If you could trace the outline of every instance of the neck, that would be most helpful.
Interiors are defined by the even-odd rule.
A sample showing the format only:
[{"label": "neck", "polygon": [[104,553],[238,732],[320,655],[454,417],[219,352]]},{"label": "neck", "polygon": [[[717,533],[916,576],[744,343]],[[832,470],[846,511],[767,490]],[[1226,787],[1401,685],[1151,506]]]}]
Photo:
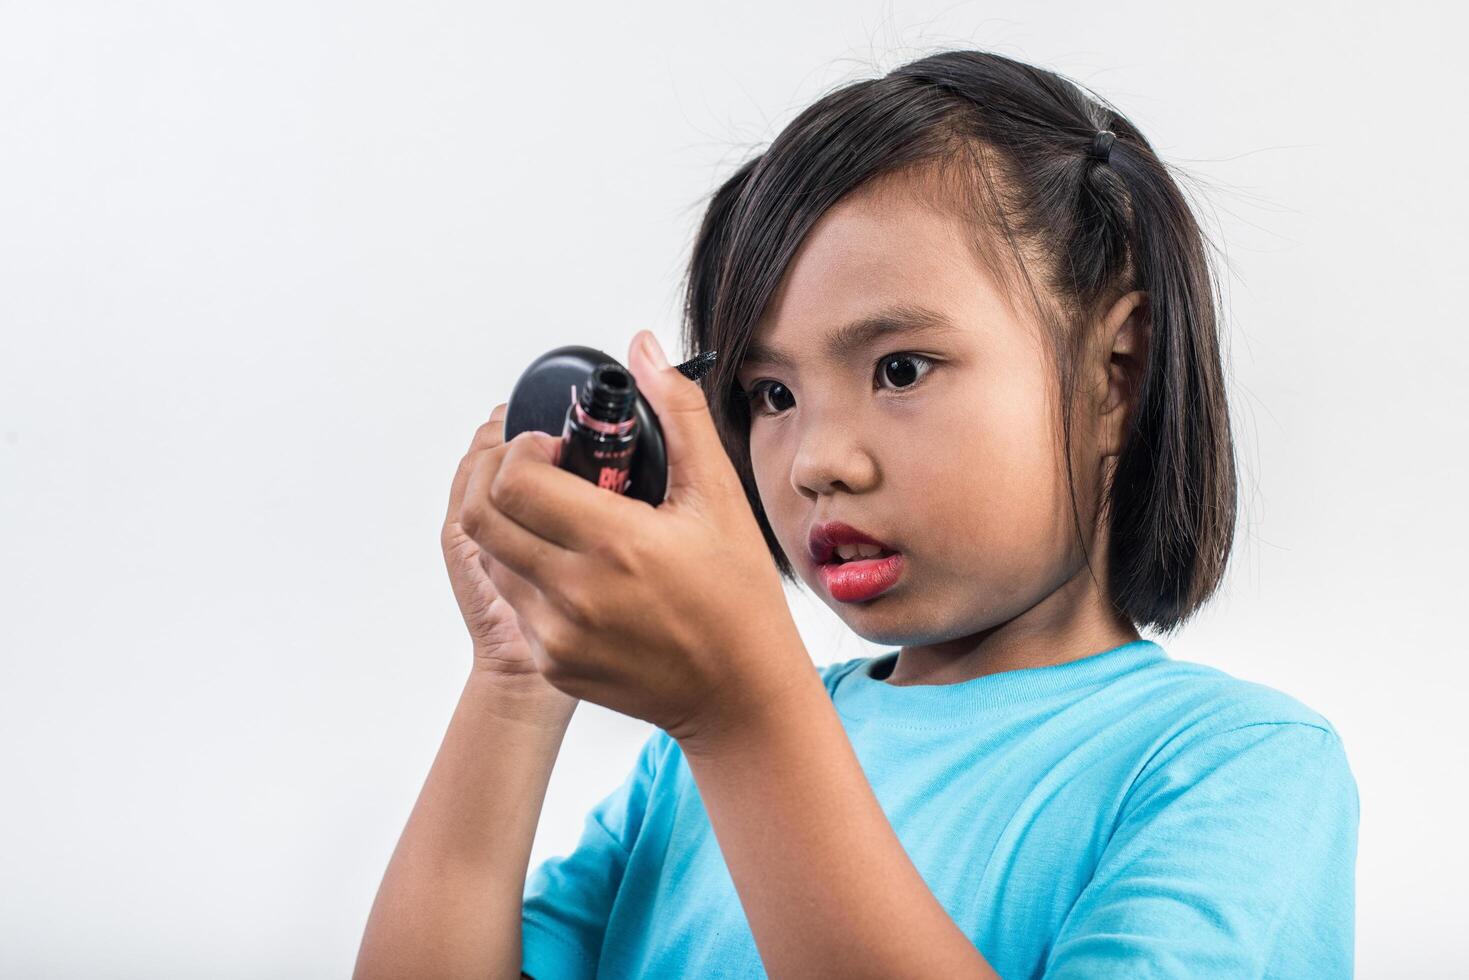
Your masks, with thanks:
[{"label": "neck", "polygon": [[930,644],[903,647],[886,682],[895,685],[956,683],[1003,671],[1053,665],[1078,660],[1141,638],[1132,623],[1114,611],[1084,564],[1073,576],[1032,607],[1002,623],[968,635]]}]

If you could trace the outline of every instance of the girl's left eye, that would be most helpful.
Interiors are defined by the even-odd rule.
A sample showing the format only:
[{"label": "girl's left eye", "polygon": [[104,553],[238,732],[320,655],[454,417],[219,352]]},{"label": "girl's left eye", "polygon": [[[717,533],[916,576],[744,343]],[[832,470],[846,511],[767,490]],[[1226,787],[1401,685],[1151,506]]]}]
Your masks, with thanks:
[{"label": "girl's left eye", "polygon": [[876,367],[876,374],[880,384],[885,379],[893,382],[896,388],[910,387],[930,371],[934,363],[932,359],[921,355],[909,353],[896,353],[887,355],[879,361]]}]

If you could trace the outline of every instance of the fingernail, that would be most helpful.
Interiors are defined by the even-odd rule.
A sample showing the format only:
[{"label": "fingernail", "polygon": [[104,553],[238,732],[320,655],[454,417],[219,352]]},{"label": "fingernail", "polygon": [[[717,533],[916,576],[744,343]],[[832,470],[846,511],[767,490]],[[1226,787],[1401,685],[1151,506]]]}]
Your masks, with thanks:
[{"label": "fingernail", "polygon": [[652,332],[648,330],[643,339],[643,347],[645,352],[655,365],[661,369],[668,369],[670,365],[656,337]]}]

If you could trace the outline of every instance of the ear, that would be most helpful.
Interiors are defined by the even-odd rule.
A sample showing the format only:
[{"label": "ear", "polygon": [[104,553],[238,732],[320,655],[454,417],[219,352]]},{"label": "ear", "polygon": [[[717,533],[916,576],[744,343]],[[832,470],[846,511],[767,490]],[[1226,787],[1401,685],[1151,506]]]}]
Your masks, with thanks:
[{"label": "ear", "polygon": [[1137,406],[1137,398],[1146,369],[1151,341],[1151,321],[1146,292],[1138,290],[1127,293],[1115,301],[1101,320],[1098,336],[1102,368],[1105,374],[1105,383],[1098,412],[1102,456],[1120,455],[1130,419]]}]

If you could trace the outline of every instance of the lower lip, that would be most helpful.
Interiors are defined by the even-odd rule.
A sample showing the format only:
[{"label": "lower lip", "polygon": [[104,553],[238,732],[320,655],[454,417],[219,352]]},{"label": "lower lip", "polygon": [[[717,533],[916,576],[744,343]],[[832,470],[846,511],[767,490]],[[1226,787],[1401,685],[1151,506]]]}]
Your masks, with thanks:
[{"label": "lower lip", "polygon": [[833,598],[843,602],[860,602],[876,597],[896,584],[903,568],[903,557],[901,552],[882,557],[823,564],[817,567],[822,583]]}]

